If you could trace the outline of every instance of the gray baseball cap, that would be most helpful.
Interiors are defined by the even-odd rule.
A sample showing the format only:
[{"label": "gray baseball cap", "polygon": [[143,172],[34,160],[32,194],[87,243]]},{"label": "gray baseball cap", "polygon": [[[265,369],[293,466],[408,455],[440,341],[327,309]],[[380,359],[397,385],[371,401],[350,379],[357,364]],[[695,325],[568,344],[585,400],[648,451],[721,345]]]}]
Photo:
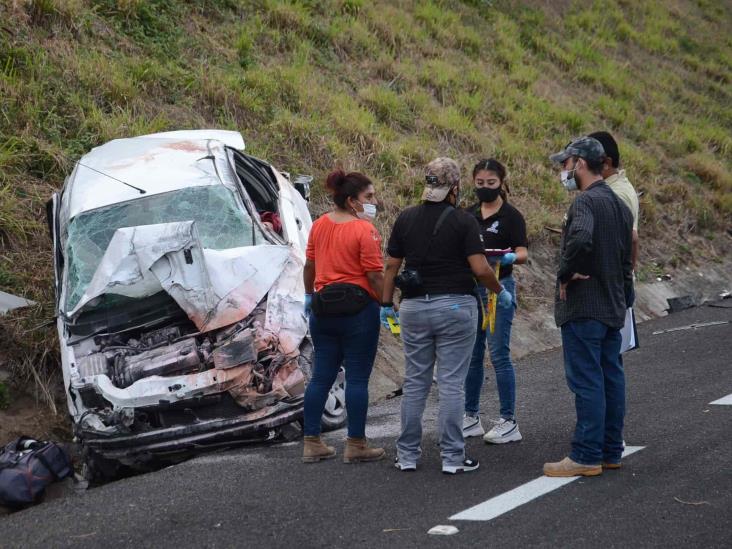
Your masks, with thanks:
[{"label": "gray baseball cap", "polygon": [[562,163],[570,157],[575,156],[592,161],[598,161],[603,160],[606,156],[603,146],[597,139],[591,137],[585,136],[577,139],[571,142],[561,151],[550,156],[550,160],[556,163]]}]

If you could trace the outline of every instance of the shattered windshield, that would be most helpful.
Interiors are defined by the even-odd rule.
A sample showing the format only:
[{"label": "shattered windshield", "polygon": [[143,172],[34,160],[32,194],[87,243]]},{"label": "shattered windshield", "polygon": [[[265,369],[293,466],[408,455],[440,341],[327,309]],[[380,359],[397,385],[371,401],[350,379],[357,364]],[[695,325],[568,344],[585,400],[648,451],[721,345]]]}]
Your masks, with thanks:
[{"label": "shattered windshield", "polygon": [[203,248],[220,250],[266,243],[265,239],[246,211],[240,207],[231,191],[223,185],[190,187],[93,210],[79,215],[69,224],[66,248],[67,267],[65,311],[73,310],[91,281],[111,239],[117,229],[121,228],[184,221],[195,221]]}]

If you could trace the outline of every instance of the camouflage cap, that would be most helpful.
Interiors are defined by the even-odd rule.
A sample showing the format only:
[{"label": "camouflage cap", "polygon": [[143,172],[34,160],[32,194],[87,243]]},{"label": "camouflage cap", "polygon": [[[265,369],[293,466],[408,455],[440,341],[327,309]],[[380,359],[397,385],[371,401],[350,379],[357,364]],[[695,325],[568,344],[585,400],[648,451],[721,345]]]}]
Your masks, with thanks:
[{"label": "camouflage cap", "polygon": [[442,202],[446,197],[452,188],[460,182],[460,170],[458,165],[453,159],[445,157],[440,157],[430,162],[426,168],[426,185],[422,196],[422,200],[433,202]]},{"label": "camouflage cap", "polygon": [[564,150],[554,154],[549,157],[551,161],[558,163],[562,163],[570,157],[575,156],[592,161],[598,161],[603,160],[606,156],[603,146],[597,139],[591,137],[585,136],[577,139],[569,143]]}]

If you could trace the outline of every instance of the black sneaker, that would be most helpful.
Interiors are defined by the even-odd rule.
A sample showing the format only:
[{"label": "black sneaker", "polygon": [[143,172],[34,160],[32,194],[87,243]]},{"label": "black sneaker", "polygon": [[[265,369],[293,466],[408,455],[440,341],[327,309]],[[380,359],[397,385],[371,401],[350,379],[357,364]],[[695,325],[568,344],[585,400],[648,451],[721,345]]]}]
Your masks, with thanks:
[{"label": "black sneaker", "polygon": [[479,461],[467,458],[466,458],[461,465],[454,466],[450,465],[442,465],[442,472],[445,474],[455,474],[474,471],[479,468]]},{"label": "black sneaker", "polygon": [[401,471],[406,472],[412,472],[416,471],[416,464],[406,464],[400,463],[400,462],[397,456],[394,463],[395,467]]}]

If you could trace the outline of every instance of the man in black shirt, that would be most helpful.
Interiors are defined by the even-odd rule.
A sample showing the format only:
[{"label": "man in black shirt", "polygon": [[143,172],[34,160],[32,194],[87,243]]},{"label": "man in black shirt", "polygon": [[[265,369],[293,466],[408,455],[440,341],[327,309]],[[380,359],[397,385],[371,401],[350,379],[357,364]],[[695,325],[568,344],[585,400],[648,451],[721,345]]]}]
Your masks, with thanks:
[{"label": "man in black shirt", "polygon": [[555,301],[555,319],[562,333],[567,384],[575,394],[577,422],[570,455],[561,462],[544,464],[544,473],[549,476],[594,476],[602,473],[603,468],[612,469],[619,468],[623,449],[622,433],[625,408],[625,380],[620,354],[621,334],[626,310],[625,291],[632,282],[632,213],[603,180],[601,175],[605,154],[602,145],[595,138],[583,137],[569,144],[564,151],[551,156],[552,161],[562,164],[562,184],[569,190],[577,189],[581,191],[570,206],[562,235]]},{"label": "man in black shirt", "polygon": [[477,315],[473,277],[499,295],[499,306],[512,306],[511,296],[498,282],[486,259],[476,219],[464,211],[455,209],[460,191],[460,172],[456,163],[448,158],[438,158],[428,164],[423,204],[406,210],[396,220],[388,243],[383,298],[383,316],[395,316],[393,298],[396,277],[403,262],[407,263],[400,277],[403,300],[400,309],[401,334],[405,352],[405,376],[401,409],[402,431],[397,441],[398,455],[396,465],[400,470],[414,470],[421,455],[422,416],[431,385],[433,368],[437,360],[437,377],[440,396],[439,427],[443,473],[451,474],[476,470],[479,462],[465,457],[462,424],[464,404],[464,383],[475,338]]}]

